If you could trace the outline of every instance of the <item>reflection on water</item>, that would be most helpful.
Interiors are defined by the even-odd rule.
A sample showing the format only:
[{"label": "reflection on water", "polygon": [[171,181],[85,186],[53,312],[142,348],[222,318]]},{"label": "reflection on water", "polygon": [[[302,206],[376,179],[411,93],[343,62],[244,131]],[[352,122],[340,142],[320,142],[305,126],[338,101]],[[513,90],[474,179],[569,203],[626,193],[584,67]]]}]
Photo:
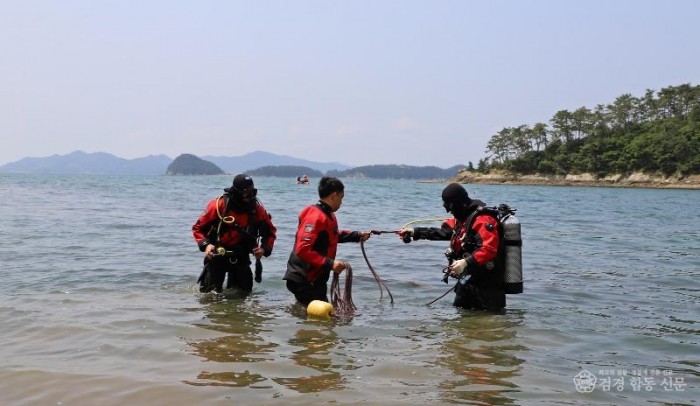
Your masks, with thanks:
[{"label": "reflection on water", "polygon": [[[212,294],[204,295],[201,301],[206,305],[206,317],[210,322],[197,325],[203,328],[226,334],[212,339],[193,342],[189,343],[196,354],[210,361],[222,363],[231,363],[232,369],[238,363],[249,363],[273,359],[272,353],[277,345],[266,341],[260,336],[262,324],[271,318],[263,316],[263,312],[255,311],[257,305],[255,301],[232,297],[228,301],[228,296]],[[195,385],[247,387],[264,381],[268,378],[244,369],[239,371],[203,371],[197,376],[198,382],[186,382]]]},{"label": "reflection on water", "polygon": [[[236,297],[226,290],[223,294],[209,294],[202,297],[200,301],[206,306],[206,318],[208,322],[197,324],[198,327],[225,334],[214,338],[190,342],[195,354],[210,362],[216,362],[217,366],[199,373],[196,381],[185,382],[197,386],[269,387],[271,383],[261,384],[268,380],[300,393],[309,393],[344,389],[346,381],[340,370],[354,368],[343,365],[354,361],[343,355],[338,336],[334,329],[343,323],[305,321],[305,310],[297,304],[288,309],[292,314],[304,321],[302,325],[286,343],[291,348],[287,355],[281,355],[280,345],[265,340],[272,338],[261,335],[266,331],[264,325],[274,319],[266,314],[253,299]],[[263,375],[254,371],[265,362],[276,363],[282,362],[280,358],[289,358],[297,368],[292,370],[278,369],[272,374]],[[281,376],[286,370],[296,376]]]},{"label": "reflection on water", "polygon": [[499,405],[512,404],[519,388],[514,379],[521,374],[523,361],[519,356],[528,350],[518,340],[517,333],[522,325],[523,314],[513,310],[503,314],[462,311],[455,317],[444,318],[438,325],[416,324],[408,320],[405,330],[400,328],[387,335],[387,330],[376,329],[360,320],[361,329],[353,325],[359,321],[306,321],[304,309],[296,303],[284,312],[298,321],[276,332],[278,314],[261,308],[254,298],[219,297],[215,299],[209,297],[202,303],[206,309],[206,321],[196,325],[219,335],[189,343],[195,354],[203,358],[208,367],[187,383],[196,386],[221,386],[256,389],[272,389],[275,397],[284,396],[284,389],[299,394],[336,392],[340,397],[363,390],[364,380],[383,381],[389,386],[380,404],[394,397],[410,393],[419,397],[436,398],[445,403],[465,403]]},{"label": "reflection on water", "polygon": [[339,370],[339,366],[335,364],[333,358],[337,356],[338,336],[331,325],[326,326],[320,322],[316,329],[313,325],[300,328],[289,341],[291,345],[300,348],[292,353],[291,359],[299,366],[311,369],[320,373],[306,375],[294,378],[276,378],[275,381],[286,386],[291,389],[301,393],[317,392],[331,390],[345,389],[345,380]]},{"label": "reflection on water", "polygon": [[441,342],[441,352],[435,363],[448,368],[454,373],[454,378],[439,383],[443,400],[451,402],[463,401],[492,405],[506,405],[515,402],[507,396],[508,392],[517,392],[518,388],[512,379],[520,374],[523,361],[513,354],[527,349],[516,343],[516,333],[522,321],[520,316],[511,311],[508,316],[479,312],[465,311],[463,316],[443,322],[443,333],[447,338]]}]

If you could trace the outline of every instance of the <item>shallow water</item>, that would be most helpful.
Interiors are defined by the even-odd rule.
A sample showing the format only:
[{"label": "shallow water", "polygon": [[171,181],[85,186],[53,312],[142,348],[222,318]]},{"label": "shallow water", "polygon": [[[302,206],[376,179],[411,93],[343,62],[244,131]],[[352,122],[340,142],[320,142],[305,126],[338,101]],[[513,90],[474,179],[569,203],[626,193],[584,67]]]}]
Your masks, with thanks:
[{"label": "shallow water", "polygon": [[[230,184],[230,177],[175,177],[59,176],[0,174],[0,231],[0,256],[5,279],[0,289],[0,359],[0,403],[10,405],[161,405],[300,404],[317,403],[393,405],[409,402],[424,404],[697,404],[700,373],[700,255],[700,191],[628,189],[467,185],[471,195],[492,204],[506,202],[517,208],[523,226],[525,294],[508,296],[507,312],[496,315],[452,308],[450,296],[425,306],[450,288],[441,282],[445,243],[421,241],[403,245],[394,235],[373,236],[365,246],[370,261],[392,291],[395,303],[382,298],[356,243],[339,246],[339,258],[349,260],[354,269],[353,298],[359,310],[351,320],[331,322],[308,321],[281,280],[292,245],[299,209],[316,201],[315,178],[310,186],[296,185],[293,179],[255,178],[260,196],[279,231],[273,256],[264,260],[263,280],[248,298],[231,291],[219,296],[200,295],[195,284],[202,260],[189,230],[206,203]],[[345,204],[337,214],[343,229],[395,229],[414,219],[444,217],[439,196],[443,185],[405,181],[347,179]],[[597,378],[592,393],[575,385],[574,378],[586,370]]]}]

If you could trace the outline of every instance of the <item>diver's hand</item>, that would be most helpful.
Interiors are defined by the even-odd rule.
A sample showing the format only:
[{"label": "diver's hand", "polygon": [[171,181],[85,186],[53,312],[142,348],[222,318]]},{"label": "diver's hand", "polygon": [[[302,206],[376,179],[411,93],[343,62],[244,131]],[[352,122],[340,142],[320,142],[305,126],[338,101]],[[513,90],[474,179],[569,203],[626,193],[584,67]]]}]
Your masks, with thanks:
[{"label": "diver's hand", "polygon": [[334,260],[332,268],[333,272],[340,274],[341,272],[349,266],[347,262],[343,261]]},{"label": "diver's hand", "polygon": [[252,253],[256,259],[260,259],[263,255],[264,253],[264,249],[260,247],[255,247],[254,249],[253,247]]},{"label": "diver's hand", "polygon": [[398,234],[404,243],[410,243],[412,238],[414,234],[414,229],[412,228],[404,228],[400,230]]},{"label": "diver's hand", "polygon": [[360,241],[365,241],[371,237],[371,231],[359,231]]},{"label": "diver's hand", "polygon": [[208,244],[205,249],[204,254],[205,252],[205,258],[207,259],[211,259],[215,250],[215,246],[212,244]]},{"label": "diver's hand", "polygon": [[450,272],[451,276],[458,277],[463,273],[467,266],[467,260],[465,259],[459,259],[451,264],[448,268]]}]

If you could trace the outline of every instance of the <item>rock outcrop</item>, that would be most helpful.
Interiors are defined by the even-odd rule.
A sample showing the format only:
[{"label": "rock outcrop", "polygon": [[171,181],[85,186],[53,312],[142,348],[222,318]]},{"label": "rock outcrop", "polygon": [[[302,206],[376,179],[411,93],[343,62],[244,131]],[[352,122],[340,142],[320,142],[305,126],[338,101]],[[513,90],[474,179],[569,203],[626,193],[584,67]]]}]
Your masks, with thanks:
[{"label": "rock outcrop", "polygon": [[450,181],[461,183],[504,184],[543,185],[576,186],[600,186],[623,187],[700,189],[700,175],[680,176],[666,176],[658,174],[649,174],[638,172],[625,175],[617,174],[600,178],[590,173],[561,175],[525,175],[501,171],[494,171],[484,174],[473,171],[462,170]]},{"label": "rock outcrop", "polygon": [[213,163],[202,159],[190,154],[181,154],[168,166],[165,175],[215,175],[226,174],[223,170]]}]

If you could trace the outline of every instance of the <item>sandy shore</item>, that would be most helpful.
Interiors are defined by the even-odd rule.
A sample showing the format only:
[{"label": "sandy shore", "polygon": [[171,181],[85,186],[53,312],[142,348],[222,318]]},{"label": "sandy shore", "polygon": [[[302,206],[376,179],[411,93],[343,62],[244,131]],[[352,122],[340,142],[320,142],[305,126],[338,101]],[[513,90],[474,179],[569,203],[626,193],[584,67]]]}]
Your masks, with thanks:
[{"label": "sandy shore", "polygon": [[493,172],[486,174],[466,171],[462,171],[448,181],[461,183],[500,184],[531,185],[562,186],[614,187],[651,188],[700,189],[700,175],[693,175],[685,177],[666,177],[654,174],[634,173],[627,176],[621,175],[615,175],[602,178],[598,178],[591,174],[567,175],[563,176],[551,175],[524,175],[502,172]]}]

